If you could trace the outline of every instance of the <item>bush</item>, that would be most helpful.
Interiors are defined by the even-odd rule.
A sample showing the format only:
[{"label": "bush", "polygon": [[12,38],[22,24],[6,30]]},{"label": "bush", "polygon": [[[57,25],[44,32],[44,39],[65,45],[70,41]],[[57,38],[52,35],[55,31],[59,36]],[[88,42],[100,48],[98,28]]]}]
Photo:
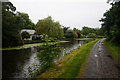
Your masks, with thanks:
[{"label": "bush", "polygon": [[25,39],[23,38],[27,39],[30,38],[30,34],[28,32],[24,31],[23,33],[22,31],[22,38]]},{"label": "bush", "polygon": [[89,38],[96,38],[97,37],[95,33],[90,33],[86,36]]},{"label": "bush", "polygon": [[65,37],[68,38],[76,38],[77,36],[77,35],[74,31],[70,30],[69,30],[65,33]]}]

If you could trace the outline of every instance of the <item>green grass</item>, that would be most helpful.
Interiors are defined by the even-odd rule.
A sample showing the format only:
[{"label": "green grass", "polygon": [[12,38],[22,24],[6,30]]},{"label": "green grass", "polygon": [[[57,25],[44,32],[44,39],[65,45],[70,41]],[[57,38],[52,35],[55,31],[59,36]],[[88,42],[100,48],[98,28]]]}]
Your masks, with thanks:
[{"label": "green grass", "polygon": [[85,44],[80,47],[79,47],[76,49],[72,51],[71,52],[71,53],[67,55],[62,59],[55,64],[56,65],[52,67],[48,70],[36,78],[80,78],[83,70],[81,69],[84,69],[85,65],[87,61],[87,59],[89,55],[89,53],[94,44],[99,40],[97,39],[95,40]]},{"label": "green grass", "polygon": [[75,40],[89,40],[93,38],[91,38],[78,38]]},{"label": "green grass", "polygon": [[[32,44],[23,44],[25,45],[15,47],[5,48],[0,49],[1,50],[16,50],[28,48],[38,46],[42,46],[46,44],[47,43],[34,43]],[[60,42],[50,42],[47,44],[52,45]]]},{"label": "green grass", "polygon": [[107,49],[109,50],[113,57],[119,64],[120,66],[120,46],[113,45],[112,43],[108,42],[105,40],[104,43]]}]

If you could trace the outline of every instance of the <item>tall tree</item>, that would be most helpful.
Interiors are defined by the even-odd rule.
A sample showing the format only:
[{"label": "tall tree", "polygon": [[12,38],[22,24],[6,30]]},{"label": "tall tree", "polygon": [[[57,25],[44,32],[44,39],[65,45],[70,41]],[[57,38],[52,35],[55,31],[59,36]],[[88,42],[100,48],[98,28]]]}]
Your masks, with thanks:
[{"label": "tall tree", "polygon": [[120,40],[119,42],[120,38],[120,0],[119,2],[115,2],[111,4],[113,6],[105,13],[104,14],[104,18],[100,18],[102,19],[99,21],[104,22],[102,24],[102,28],[104,31],[105,34],[106,32],[107,39],[114,43],[119,44],[120,44]]},{"label": "tall tree", "polygon": [[51,37],[59,39],[63,38],[63,31],[60,24],[58,23],[60,22],[54,22],[54,19],[53,21],[51,16],[48,16],[48,17],[42,20],[39,20],[36,25],[36,34],[45,34],[50,36]]},{"label": "tall tree", "polygon": [[93,33],[97,34],[98,30],[94,28],[91,28],[84,26],[81,31],[83,35],[88,35],[89,33]]},{"label": "tall tree", "polygon": [[15,13],[16,9],[16,6],[15,8],[11,2],[5,2],[3,3],[2,4],[2,44],[3,42],[2,47],[7,47],[21,45],[23,44],[21,36],[19,33],[18,26],[19,22],[17,21],[17,17]]},{"label": "tall tree", "polygon": [[27,29],[35,29],[35,24],[29,19],[29,15],[26,13],[17,12],[16,16],[19,18],[17,18],[18,20],[21,24],[22,25],[18,28],[24,29],[22,28]]}]

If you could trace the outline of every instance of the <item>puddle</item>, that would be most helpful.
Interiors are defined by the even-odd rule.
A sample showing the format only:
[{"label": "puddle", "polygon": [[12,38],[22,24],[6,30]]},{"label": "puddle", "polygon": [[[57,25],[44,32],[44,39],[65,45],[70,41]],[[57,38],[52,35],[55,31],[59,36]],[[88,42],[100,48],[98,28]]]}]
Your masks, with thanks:
[{"label": "puddle", "polygon": [[95,54],[94,56],[97,57],[99,56]]}]

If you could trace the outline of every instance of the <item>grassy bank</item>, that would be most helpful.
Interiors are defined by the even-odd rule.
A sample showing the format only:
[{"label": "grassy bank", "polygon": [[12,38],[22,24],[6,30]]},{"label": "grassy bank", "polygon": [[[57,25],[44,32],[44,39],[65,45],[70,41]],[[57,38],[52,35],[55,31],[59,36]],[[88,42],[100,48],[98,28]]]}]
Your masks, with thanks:
[{"label": "grassy bank", "polygon": [[[1,50],[17,50],[24,49],[37,46],[42,46],[46,44],[45,42],[43,43],[39,43],[27,44],[23,44],[25,45],[15,47],[5,48],[0,49]],[[60,41],[58,42],[50,42],[47,44],[52,45],[58,43],[60,43]]]},{"label": "grassy bank", "polygon": [[75,40],[89,40],[94,38],[78,38]]},{"label": "grassy bank", "polygon": [[105,40],[104,43],[107,49],[109,50],[113,57],[119,64],[120,66],[120,46],[113,45],[112,43],[108,42]]},{"label": "grassy bank", "polygon": [[71,52],[71,53],[67,55],[62,59],[55,64],[55,65],[50,68],[45,72],[43,73],[39,76],[36,78],[76,78],[80,77],[79,78],[81,77],[83,73],[82,72],[85,66],[85,64],[87,61],[88,55],[89,57],[89,53],[92,47],[98,40],[98,39],[95,40],[85,44],[80,47],[79,47],[76,49],[72,51]]}]

